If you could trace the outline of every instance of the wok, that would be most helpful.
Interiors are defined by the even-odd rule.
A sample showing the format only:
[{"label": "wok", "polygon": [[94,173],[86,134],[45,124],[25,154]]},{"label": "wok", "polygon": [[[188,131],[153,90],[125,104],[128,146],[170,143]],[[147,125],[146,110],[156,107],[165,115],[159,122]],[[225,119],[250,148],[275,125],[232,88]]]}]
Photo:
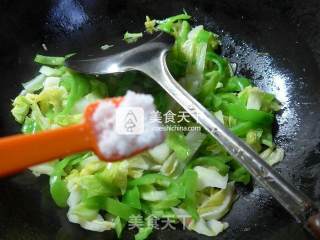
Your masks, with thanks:
[{"label": "wok", "polygon": [[[220,35],[223,46],[222,53],[237,64],[237,73],[253,79],[256,85],[269,92],[274,93],[283,105],[283,110],[278,114],[275,129],[277,144],[284,148],[286,153],[285,159],[275,167],[283,176],[317,202],[320,198],[320,88],[320,27],[320,2],[316,0],[303,1],[249,0],[182,1],[134,0],[129,1],[79,0],[26,1],[10,0],[2,0],[0,4],[0,84],[0,136],[18,132],[19,128],[10,114],[11,100],[21,91],[21,84],[34,76],[38,67],[32,61],[36,53],[56,55],[79,51],[90,46],[100,46],[123,34],[126,30],[137,32],[142,30],[145,14],[160,19],[179,13],[184,9],[194,17],[194,24],[201,24]],[[69,223],[66,217],[66,210],[57,208],[51,199],[48,187],[48,178],[44,176],[37,178],[27,171],[0,181],[0,240],[91,239],[117,239],[114,232],[95,233],[83,230],[77,225]],[[232,211],[224,218],[231,226],[216,239],[312,239],[264,189],[253,183],[250,187],[238,186],[239,199],[234,205]],[[166,229],[152,234],[151,239],[210,239],[192,232],[185,231],[179,226],[177,230]],[[132,239],[134,233],[127,230],[124,234],[124,239]],[[48,52],[41,47],[43,43],[47,46]]]}]

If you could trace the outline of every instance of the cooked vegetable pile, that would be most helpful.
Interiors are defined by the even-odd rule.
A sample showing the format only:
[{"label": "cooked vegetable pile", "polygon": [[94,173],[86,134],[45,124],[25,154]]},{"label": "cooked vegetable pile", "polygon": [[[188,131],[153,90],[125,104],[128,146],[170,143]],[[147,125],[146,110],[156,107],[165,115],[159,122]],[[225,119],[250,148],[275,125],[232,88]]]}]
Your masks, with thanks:
[{"label": "cooked vegetable pile", "polygon": [[[101,161],[91,152],[80,153],[31,168],[35,175],[46,174],[50,176],[50,191],[53,199],[59,207],[69,207],[67,217],[71,222],[80,224],[85,229],[102,232],[106,230],[115,229],[119,239],[126,225],[131,229],[136,228],[137,232],[134,239],[141,240],[146,239],[154,229],[160,229],[156,220],[165,219],[172,225],[180,221],[186,228],[208,236],[215,236],[228,227],[221,219],[230,209],[236,197],[235,190],[235,183],[247,184],[251,181],[248,172],[233,159],[228,154],[213,138],[203,131],[168,132],[166,140],[163,144],[130,159],[116,163],[109,163]],[[250,80],[242,76],[235,76],[229,61],[219,54],[220,43],[216,34],[206,30],[202,26],[190,27],[190,16],[184,13],[161,21],[145,18],[146,33],[126,33],[123,39],[129,43],[137,41],[144,34],[153,34],[160,31],[167,32],[175,37],[175,43],[168,56],[169,68],[175,78],[237,136],[243,139],[269,163],[273,164],[283,159],[283,150],[275,146],[271,131],[274,120],[274,113],[280,109],[280,105],[272,94],[267,93],[251,85]],[[158,108],[162,113],[182,110],[156,84],[139,73],[131,72],[116,76],[93,77],[76,73],[63,66],[66,57],[52,57],[37,55],[34,61],[41,65],[38,76],[23,85],[24,89],[13,103],[12,115],[22,126],[22,132],[29,133],[66,126],[80,122],[84,108],[93,101],[106,97],[124,94],[127,90],[137,88],[141,91],[153,94]],[[182,125],[195,126],[196,122],[182,123]],[[102,48],[106,51],[113,45],[106,45]]]}]

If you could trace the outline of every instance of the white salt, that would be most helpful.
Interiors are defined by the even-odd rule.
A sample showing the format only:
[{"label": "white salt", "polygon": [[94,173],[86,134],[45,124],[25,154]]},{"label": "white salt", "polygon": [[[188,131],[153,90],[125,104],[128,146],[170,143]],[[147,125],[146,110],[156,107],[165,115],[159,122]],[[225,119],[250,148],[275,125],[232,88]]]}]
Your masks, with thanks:
[{"label": "white salt", "polygon": [[[101,153],[107,159],[118,157],[126,157],[131,155],[138,151],[153,147],[159,144],[163,141],[164,137],[160,124],[156,121],[152,121],[152,117],[155,111],[154,101],[152,95],[140,94],[130,91],[128,91],[118,106],[115,106],[112,101],[101,101],[93,114],[92,118],[95,125],[96,135],[97,133],[98,146]],[[127,134],[122,134],[116,131],[116,112],[130,108],[135,108],[135,107],[143,109],[144,117],[136,116],[138,120],[143,121],[144,130],[136,134],[135,133]]]}]

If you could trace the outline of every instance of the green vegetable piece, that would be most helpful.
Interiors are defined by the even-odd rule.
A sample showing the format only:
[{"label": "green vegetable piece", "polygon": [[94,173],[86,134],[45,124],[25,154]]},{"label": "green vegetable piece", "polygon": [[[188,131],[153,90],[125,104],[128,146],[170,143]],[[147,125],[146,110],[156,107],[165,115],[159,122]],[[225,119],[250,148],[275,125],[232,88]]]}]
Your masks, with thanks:
[{"label": "green vegetable piece", "polygon": [[144,24],[145,26],[146,31],[151,34],[153,34],[156,30],[155,26],[156,24],[156,20],[151,20],[149,16],[146,16],[146,20]]},{"label": "green vegetable piece", "polygon": [[94,175],[88,175],[86,176],[82,176],[80,179],[79,185],[80,185],[82,190],[85,191],[86,198],[88,198],[96,196],[115,196],[119,194],[120,192],[116,187],[112,186],[111,186],[103,182],[98,176]]},{"label": "green vegetable piece", "polygon": [[235,160],[233,158],[229,163],[230,166],[232,170],[229,176],[229,178],[231,181],[240,182],[246,185],[247,184],[250,182],[251,178],[251,177],[247,170]]},{"label": "green vegetable piece", "polygon": [[120,217],[116,217],[115,222],[114,220],[115,226],[115,230],[118,238],[120,238],[122,234],[123,230],[125,226],[125,224],[123,220],[122,221]]},{"label": "green vegetable piece", "polygon": [[186,138],[182,133],[174,132],[170,132],[167,134],[166,143],[168,144],[169,148],[173,150],[175,152],[176,156],[178,159],[183,161],[187,159],[190,153],[190,149],[186,140]]},{"label": "green vegetable piece", "polygon": [[154,184],[165,187],[169,186],[172,180],[168,177],[161,174],[153,173],[155,174],[146,174],[139,178],[129,181],[128,186],[131,187],[145,185],[150,185]]},{"label": "green vegetable piece", "polygon": [[191,167],[200,166],[212,166],[216,168],[221,175],[225,175],[227,174],[229,170],[229,166],[225,163],[230,162],[231,158],[227,156],[203,156],[205,157],[200,157],[196,159],[191,162]]},{"label": "green vegetable piece", "polygon": [[37,132],[41,130],[41,128],[37,122],[31,118],[27,117],[26,117],[22,127],[22,132],[26,134],[31,134]]},{"label": "green vegetable piece", "polygon": [[70,93],[67,99],[67,102],[62,114],[67,114],[71,112],[73,107],[77,101],[90,92],[91,90],[90,82],[83,76],[77,73],[75,73],[68,71],[62,77],[62,81],[61,83],[69,92]]},{"label": "green vegetable piece", "polygon": [[178,14],[180,15],[173,16],[166,19],[162,21],[159,21],[158,29],[159,29],[165,32],[170,33],[172,32],[172,28],[174,23],[179,20],[188,20],[192,17],[186,14]]},{"label": "green vegetable piece", "polygon": [[105,44],[101,46],[100,45],[100,49],[104,51],[110,49],[108,48],[112,48],[114,45]]},{"label": "green vegetable piece", "polygon": [[117,200],[110,198],[106,198],[105,201],[104,205],[104,209],[111,214],[115,216],[119,216],[121,218],[125,220],[128,220],[130,216],[133,216],[139,214],[139,211],[133,208],[126,204],[122,203]]},{"label": "green vegetable piece", "polygon": [[208,218],[215,219],[219,219],[223,217],[230,209],[233,202],[236,196],[235,191],[234,182],[229,182],[226,189],[222,189],[218,191],[214,191],[201,205],[198,209],[199,213],[202,216],[206,214]]},{"label": "green vegetable piece", "polygon": [[128,170],[127,165],[123,162],[119,162],[117,163],[113,163],[110,167],[104,168],[104,170],[97,173],[96,174],[96,175],[99,179],[101,181],[108,186],[108,188],[114,189],[114,190],[118,189],[122,194],[126,191],[127,185],[127,176]]},{"label": "green vegetable piece", "polygon": [[41,74],[39,75],[27,82],[22,84],[24,88],[24,89],[21,94],[32,93],[41,89],[42,87],[43,89],[43,84],[46,78],[47,77],[43,74]]},{"label": "green vegetable piece", "polygon": [[67,157],[60,161],[55,164],[54,169],[50,177],[50,191],[51,195],[55,202],[59,207],[66,207],[67,205],[67,200],[69,196],[69,192],[66,185],[65,181],[61,178],[66,174],[65,169],[70,165],[74,165],[80,162],[83,158],[84,154],[76,154],[71,156]]},{"label": "green vegetable piece", "polygon": [[140,37],[141,39],[143,36],[142,32],[138,33],[130,33],[127,31],[124,35],[124,36],[123,40],[127,42],[128,43],[133,43],[138,41]]},{"label": "green vegetable piece", "polygon": [[262,148],[261,143],[261,137],[263,133],[263,131],[262,129],[258,129],[254,130],[253,129],[249,131],[248,132],[246,136],[246,141],[252,148],[258,152],[261,151]]},{"label": "green vegetable piece", "polygon": [[240,167],[230,174],[230,179],[231,181],[240,182],[246,185],[250,182],[251,178],[250,174],[249,174],[245,168],[241,167]]},{"label": "green vegetable piece", "polygon": [[15,99],[12,105],[13,105],[13,110],[12,108],[11,112],[17,122],[22,123],[23,123],[26,117],[30,110],[30,103],[25,96],[21,96],[21,95],[16,98]]},{"label": "green vegetable piece", "polygon": [[241,122],[231,128],[230,130],[236,135],[240,137],[242,137],[246,136],[249,130],[256,127],[256,124],[252,122]]},{"label": "green vegetable piece", "polygon": [[88,207],[84,202],[80,202],[79,204],[72,208],[71,212],[79,217],[79,218],[84,219],[87,221],[89,221],[93,220],[97,217],[98,213],[98,211],[97,209],[93,209],[89,208]]},{"label": "green vegetable piece", "polygon": [[224,108],[227,114],[232,116],[242,121],[251,121],[258,124],[265,125],[271,125],[274,119],[274,117],[272,113],[268,113],[261,111],[253,109],[247,109],[243,106],[239,104],[226,104],[225,103]]},{"label": "green vegetable piece", "polygon": [[183,176],[183,180],[185,188],[186,197],[183,203],[187,211],[192,217],[194,220],[198,220],[199,216],[197,210],[197,201],[196,196],[198,180],[198,176],[196,172],[192,169],[188,169],[184,172]]},{"label": "green vegetable piece", "polygon": [[122,202],[130,206],[131,207],[138,209],[141,209],[140,194],[139,190],[137,186],[135,186],[135,187],[127,191],[123,197]]},{"label": "green vegetable piece", "polygon": [[58,57],[46,56],[38,54],[37,54],[35,58],[34,59],[35,62],[45,65],[60,66],[64,65],[65,57]]},{"label": "green vegetable piece", "polygon": [[69,196],[69,192],[67,188],[66,184],[64,181],[57,177],[57,179],[53,178],[51,178],[50,186],[51,184],[50,191],[51,195],[53,199],[57,205],[58,206],[62,208],[67,206],[67,200]]},{"label": "green vegetable piece", "polygon": [[119,216],[122,219],[127,221],[131,217],[129,216],[134,216],[139,214],[139,210],[136,209],[131,207],[130,206],[115,199],[103,196],[98,196],[90,198],[89,198],[85,200],[85,204],[86,203],[88,207],[95,209],[102,209],[115,216]]},{"label": "green vegetable piece", "polygon": [[205,30],[201,30],[198,34],[196,38],[196,41],[199,43],[203,42],[206,43],[209,41],[210,37],[212,37],[212,33]]},{"label": "green vegetable piece", "polygon": [[139,232],[135,235],[135,240],[144,240],[148,238],[151,233],[152,233],[153,229],[152,227],[142,227],[144,228],[139,228]]},{"label": "green vegetable piece", "polygon": [[185,42],[187,40],[189,32],[190,32],[191,27],[189,23],[189,22],[184,20],[183,22],[182,20],[181,28],[179,32],[178,38],[175,40],[178,41]]},{"label": "green vegetable piece", "polygon": [[262,144],[263,144],[271,148],[272,147],[274,147],[273,138],[272,134],[271,129],[264,129],[263,134],[261,138],[261,140]]},{"label": "green vegetable piece", "polygon": [[[186,62],[185,56],[182,51],[182,46],[188,38],[188,34],[189,34],[191,28],[189,23],[188,22],[188,21],[183,20],[181,24],[181,26],[178,33],[175,35],[176,41],[175,39],[175,43],[171,50],[173,52],[173,56],[175,60],[174,64],[180,64],[184,62]],[[186,67],[185,65],[184,68]]]},{"label": "green vegetable piece", "polygon": [[237,92],[241,91],[248,86],[250,86],[250,80],[244,77],[232,76],[234,77],[229,78],[226,84],[222,89],[223,92]]},{"label": "green vegetable piece", "polygon": [[154,102],[156,107],[159,111],[163,113],[169,110],[168,108],[170,105],[170,100],[167,95],[167,93],[163,92],[159,92],[154,94]]},{"label": "green vegetable piece", "polygon": [[91,79],[90,81],[91,89],[91,93],[95,95],[100,98],[106,98],[104,97],[108,96],[108,88],[106,83],[96,79]]},{"label": "green vegetable piece", "polygon": [[170,186],[169,186],[167,190],[168,198],[169,199],[174,199],[172,200],[179,199],[185,199],[186,195],[186,188],[185,188],[183,175],[176,180],[172,182]]},{"label": "green vegetable piece", "polygon": [[205,101],[207,96],[216,91],[217,86],[220,81],[222,84],[230,77],[230,73],[227,60],[213,52],[208,52],[206,57],[208,62],[208,69],[212,69],[210,70],[205,72],[204,82],[201,88],[201,90],[199,94],[199,97]]},{"label": "green vegetable piece", "polygon": [[103,196],[96,196],[94,197],[88,198],[84,198],[83,201],[86,205],[87,206],[89,207],[87,208],[96,209],[105,209],[105,202],[106,198]]},{"label": "green vegetable piece", "polygon": [[152,209],[155,210],[163,210],[170,209],[172,207],[179,205],[181,202],[181,200],[177,199],[168,199],[166,200],[165,200],[153,203],[151,206]]},{"label": "green vegetable piece", "polygon": [[46,76],[54,76],[58,77],[62,75],[65,72],[66,68],[65,66],[60,66],[62,67],[57,68],[46,66],[42,66],[39,71],[42,74]]}]

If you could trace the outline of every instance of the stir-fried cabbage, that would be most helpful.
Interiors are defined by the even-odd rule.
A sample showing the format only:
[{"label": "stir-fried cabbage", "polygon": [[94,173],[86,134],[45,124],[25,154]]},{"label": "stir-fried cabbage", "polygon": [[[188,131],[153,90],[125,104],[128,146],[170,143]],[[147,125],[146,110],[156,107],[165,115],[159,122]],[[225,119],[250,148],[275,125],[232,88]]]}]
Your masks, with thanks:
[{"label": "stir-fried cabbage", "polygon": [[[50,176],[50,192],[58,207],[69,207],[67,215],[70,222],[79,224],[85,229],[99,232],[115,229],[119,238],[126,224],[133,224],[134,217],[141,224],[135,223],[139,229],[135,239],[142,240],[149,236],[155,226],[148,224],[151,217],[180,220],[186,228],[207,236],[216,236],[229,226],[221,220],[230,209],[236,197],[235,190],[235,183],[249,184],[250,174],[240,165],[209,135],[204,130],[187,132],[168,132],[166,141],[158,146],[129,159],[115,163],[104,162],[91,152],[77,154],[30,168],[35,175],[45,174]],[[280,109],[280,105],[273,95],[251,85],[250,80],[242,76],[237,76],[228,60],[216,52],[220,42],[217,35],[199,26],[191,27],[189,22],[191,17],[185,13],[162,20],[156,20],[146,17],[146,34],[152,34],[158,31],[163,31],[175,37],[175,43],[168,56],[169,69],[177,80],[219,119],[227,127],[236,135],[244,140],[270,164],[274,164],[282,160],[284,154],[283,150],[274,145],[271,128],[274,118],[274,113]],[[100,78],[76,73],[63,66],[66,57],[50,57],[37,55],[34,60],[41,65],[38,75],[23,85],[24,89],[13,101],[12,115],[22,126],[22,132],[29,134],[48,129],[62,127],[81,122],[84,109],[89,104],[99,99],[123,94],[127,89],[134,88],[139,84],[139,88],[154,95],[158,109],[164,113],[168,110],[177,111],[177,106],[155,83],[141,80],[147,76],[131,72],[120,75]],[[123,39],[129,43],[138,41],[142,33],[127,33]],[[179,124],[185,126],[198,125],[195,121]]]}]

